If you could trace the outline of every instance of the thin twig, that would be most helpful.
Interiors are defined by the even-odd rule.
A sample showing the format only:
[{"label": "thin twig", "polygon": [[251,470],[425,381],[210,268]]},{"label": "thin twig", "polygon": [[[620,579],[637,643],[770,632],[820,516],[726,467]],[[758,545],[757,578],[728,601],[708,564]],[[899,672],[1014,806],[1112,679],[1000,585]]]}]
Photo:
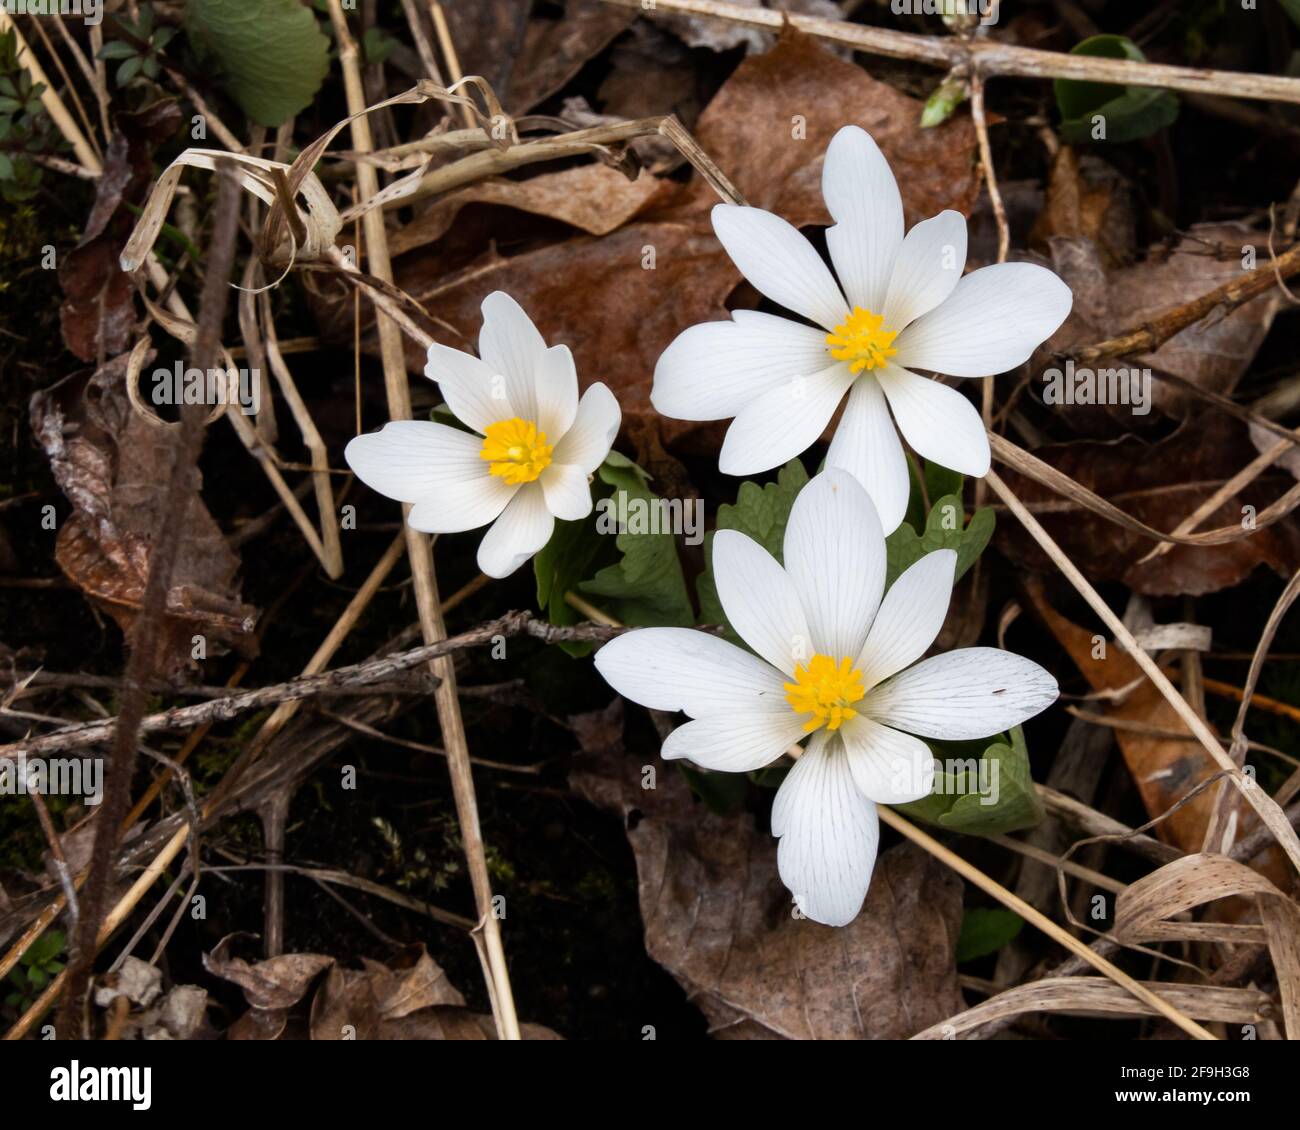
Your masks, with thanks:
[{"label": "thin twig", "polygon": [[1300,840],[1275,801],[1250,779],[1224,750],[1204,721],[1191,707],[1156,663],[1141,647],[1119,617],[1114,613],[1070,559],[1059,547],[996,472],[990,470],[987,477],[992,488],[1095,612],[1114,634],[1117,643],[1125,648],[1221,769],[1227,770],[1230,779],[1269,827],[1295,866],[1300,869]]},{"label": "thin twig", "polygon": [[[851,47],[866,54],[926,63],[945,70],[961,66],[984,77],[1011,76],[1042,80],[1062,78],[1129,86],[1144,86],[1261,100],[1300,103],[1300,79],[1167,65],[1062,53],[1012,45],[985,38],[930,37],[847,22],[713,0],[654,0],[655,11],[690,14],[778,32],[787,23],[802,32]],[[622,7],[644,8],[643,0],[604,0]]]}]

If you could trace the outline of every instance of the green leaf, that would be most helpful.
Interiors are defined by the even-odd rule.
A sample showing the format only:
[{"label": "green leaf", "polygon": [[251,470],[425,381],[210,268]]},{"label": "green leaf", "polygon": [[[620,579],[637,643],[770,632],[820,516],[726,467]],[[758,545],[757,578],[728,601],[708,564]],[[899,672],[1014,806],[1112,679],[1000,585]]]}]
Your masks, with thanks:
[{"label": "green leaf", "polygon": [[972,908],[964,914],[954,955],[958,965],[996,952],[1016,937],[1025,923],[1015,912],[1001,908]]},{"label": "green leaf", "polygon": [[[735,504],[724,504],[718,508],[716,528],[737,530],[753,538],[780,562],[783,555],[782,546],[787,522],[795,497],[808,481],[808,475],[802,463],[796,457],[782,468],[776,481],[762,486],[748,481],[740,484]],[[697,591],[700,607],[700,624],[726,624],[726,618],[719,601],[712,573],[712,535],[706,537],[705,548],[706,568],[697,580]],[[735,638],[728,625],[728,634]]]},{"label": "green leaf", "polygon": [[621,530],[615,537],[620,559],[577,587],[582,593],[602,598],[601,603],[614,617],[631,626],[691,626],[695,619],[672,532],[656,533],[638,529],[639,518],[648,512],[636,502],[650,503],[658,497],[648,488],[648,477],[637,465],[613,451],[597,471],[598,478],[612,488],[612,513],[618,516]]},{"label": "green leaf", "polygon": [[941,124],[948,119],[968,96],[966,81],[947,79],[934,90],[925,103],[920,120],[920,126],[924,129],[932,128]]},{"label": "green leaf", "polygon": [[1300,27],[1300,0],[1279,0],[1285,12],[1298,27]]},{"label": "green leaf", "polygon": [[116,72],[116,82],[118,86],[124,87],[139,74],[142,68],[143,60],[137,56],[133,56],[124,61]]},{"label": "green leaf", "polygon": [[927,497],[933,500],[952,494],[961,495],[965,479],[961,473],[928,461],[924,465],[924,475]]},{"label": "green leaf", "polygon": [[707,772],[695,769],[679,761],[678,766],[693,792],[711,812],[721,815],[735,814],[741,809],[746,791],[747,780],[745,773]]},{"label": "green leaf", "polygon": [[7,154],[0,153],[0,180],[5,180],[12,179],[14,174],[14,170],[12,162]]},{"label": "green leaf", "polygon": [[135,46],[121,40],[114,40],[105,44],[98,53],[97,58],[104,60],[124,59],[136,56],[138,52]]},{"label": "green leaf", "polygon": [[966,523],[961,495],[959,491],[944,495],[933,502],[923,531],[919,536],[911,524],[904,522],[886,539],[887,569],[886,584],[891,585],[901,573],[927,553],[944,548],[955,550],[957,554],[955,580],[960,578],[974,563],[991,539],[995,524],[995,512],[990,508],[982,508]]},{"label": "green leaf", "polygon": [[943,742],[931,739],[927,743],[940,763],[936,772],[934,789],[928,797],[895,806],[903,813],[942,828],[973,835],[994,835],[1036,826],[1044,815],[1034,787],[1022,730],[1018,725],[1011,730],[1009,740],[962,742]]},{"label": "green leaf", "polygon": [[[539,609],[551,624],[563,626],[575,624],[584,618],[565,600],[565,594],[576,590],[583,579],[591,575],[606,546],[607,539],[601,537],[595,529],[595,514],[585,519],[571,522],[557,522],[551,540],[533,559]],[[564,642],[559,645],[570,655],[581,656],[591,653],[593,644],[581,642]]]},{"label": "green leaf", "polygon": [[[1076,144],[1099,140],[1120,143],[1149,136],[1172,124],[1177,118],[1180,104],[1176,95],[1167,90],[1058,78],[1054,83],[1055,98],[1062,118],[1061,137],[1069,143]],[[1097,35],[1084,40],[1070,50],[1074,55],[1145,62],[1145,56],[1131,40],[1119,35]],[[1094,137],[1094,118],[1103,118],[1104,138]]]},{"label": "green leaf", "polygon": [[294,0],[191,0],[186,9],[186,28],[197,49],[215,56],[223,67],[225,88],[249,117],[261,125],[275,127],[312,103],[328,71],[328,42],[311,11]]}]

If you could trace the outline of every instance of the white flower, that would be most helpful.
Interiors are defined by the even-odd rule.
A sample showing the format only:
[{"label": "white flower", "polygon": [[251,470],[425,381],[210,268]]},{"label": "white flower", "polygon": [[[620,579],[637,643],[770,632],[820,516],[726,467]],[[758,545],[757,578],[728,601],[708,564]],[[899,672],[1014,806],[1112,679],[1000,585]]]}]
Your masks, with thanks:
[{"label": "white flower", "polygon": [[395,420],[376,433],[356,437],[346,446],[345,460],[360,479],[380,494],[413,505],[407,519],[412,528],[431,533],[454,533],[492,524],[479,546],[477,561],[482,572],[497,578],[508,576],[548,543],[556,520],[579,520],[592,511],[589,477],[607,456],[621,422],[619,402],[602,382],[591,385],[579,401],[576,369],[567,345],[549,347],[516,301],[501,291],[485,297],[479,343],[480,358],[434,343],[429,349],[425,375],[436,381],[450,409],[473,433],[435,422]]},{"label": "white flower", "polygon": [[961,377],[993,375],[1018,366],[1063,322],[1072,305],[1071,291],[1054,273],[1033,264],[1009,263],[986,267],[963,277],[967,240],[965,218],[951,209],[918,224],[904,237],[903,209],[897,184],[875,141],[861,128],[846,125],[833,137],[825,157],[821,188],[835,225],[826,230],[827,243],[843,292],[812,245],[786,220],[757,208],[718,204],[711,212],[715,233],[740,272],[766,297],[822,328],[755,311],[735,311],[733,320],[696,325],[681,333],[661,356],[655,371],[651,402],[665,416],[689,420],[733,419],[718,464],[728,475],[751,475],[781,465],[817,441],[848,392],[847,404],[829,449],[827,464],[849,470],[869,491],[888,535],[902,522],[910,490],[906,460],[889,412],[912,448],[927,459],[966,474],[982,477],[990,466],[989,444],[979,415],[961,392],[910,371],[920,369]]},{"label": "white flower", "polygon": [[881,599],[887,565],[882,528],[871,500],[855,479],[840,469],[829,469],[812,480],[796,497],[784,536],[784,568],[754,541],[737,531],[720,530],[713,541],[713,568],[719,597],[732,627],[756,655],[699,630],[666,627],[634,630],[609,642],[594,657],[599,672],[620,694],[653,709],[685,712],[693,719],[672,732],[661,749],[664,759],[687,758],[705,769],[744,772],[767,766],[809,732],[812,739],[779,788],[771,816],[781,878],[806,916],[829,925],[843,925],[855,918],[865,897],[876,855],[879,829],[875,803],[903,803],[929,794],[934,772],[931,751],[920,738],[971,739],[994,735],[1045,709],[1058,695],[1051,674],[1029,660],[993,648],[966,648],[916,662],[932,644],[945,620],[957,557],[950,549],[929,553],[906,570]]}]

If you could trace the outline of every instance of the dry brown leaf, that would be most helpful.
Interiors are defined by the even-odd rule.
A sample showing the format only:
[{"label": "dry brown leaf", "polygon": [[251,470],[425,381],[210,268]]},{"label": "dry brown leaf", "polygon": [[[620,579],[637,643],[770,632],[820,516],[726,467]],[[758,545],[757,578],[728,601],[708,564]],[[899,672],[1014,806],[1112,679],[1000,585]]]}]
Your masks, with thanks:
[{"label": "dry brown leaf", "polygon": [[[571,719],[585,752],[578,760],[570,782],[582,796],[623,818],[636,859],[647,952],[673,975],[707,1016],[711,1033],[718,1038],[899,1039],[961,1010],[953,951],[961,920],[961,883],[951,872],[908,843],[880,855],[863,910],[851,924],[838,930],[793,917],[791,900],[776,871],[776,841],[747,814],[727,816],[712,813],[694,800],[677,768],[624,751],[621,744],[622,702],[618,699],[608,710]],[[643,761],[655,764],[656,788],[642,788]]]},{"label": "dry brown leaf", "polygon": [[63,336],[69,350],[83,361],[96,362],[128,349],[136,318],[131,281],[119,264],[119,255],[135,222],[125,204],[139,205],[153,178],[152,148],[170,136],[181,121],[177,102],[166,99],[136,113],[119,113],[114,118],[116,129],[108,146],[103,174],[96,183],[96,200],[80,243],[63,257],[58,276],[66,297],[60,311]]},{"label": "dry brown leaf", "polygon": [[[31,407],[33,431],[49,457],[54,478],[73,505],[73,514],[59,529],[55,557],[66,575],[128,632],[139,612],[148,577],[151,546],[174,457],[173,431],[145,421],[130,405],[125,390],[127,357],[123,354],[93,374],[75,374],[33,397]],[[179,549],[166,602],[167,618],[155,669],[175,677],[189,664],[194,634],[203,634],[210,650],[215,642],[233,643],[246,650],[251,646],[256,610],[240,601],[236,575],[241,564],[202,502],[198,471],[185,513],[167,519],[182,522],[186,532]]]},{"label": "dry brown leaf", "polygon": [[[820,192],[823,156],[832,136],[845,124],[857,124],[869,132],[885,154],[898,182],[908,226],[950,207],[969,216],[979,191],[975,130],[965,114],[932,129],[918,129],[924,103],[871,76],[866,69],[832,55],[812,37],[787,28],[772,51],[744,60],[701,115],[694,132],[698,142],[752,205],[777,212],[797,227],[831,223]],[[718,201],[707,185],[695,182],[689,198],[674,211],[706,212]]]},{"label": "dry brown leaf", "polygon": [[[1100,977],[1060,977],[1040,979],[1005,991],[943,1023],[917,1034],[916,1039],[934,1040],[951,1039],[995,1020],[1037,1011],[1088,1016],[1155,1016],[1155,1010],[1109,979]],[[1269,995],[1257,989],[1147,981],[1141,984],[1193,1019],[1243,1024],[1256,1023],[1274,1019],[1277,1011]]]},{"label": "dry brown leaf", "polygon": [[406,226],[394,232],[390,240],[390,251],[395,257],[442,238],[465,206],[476,203],[507,207],[558,220],[593,235],[605,235],[617,229],[674,187],[644,172],[634,181],[607,165],[595,163],[535,176],[523,181],[496,179],[481,182],[442,198]]},{"label": "dry brown leaf", "polygon": [[389,967],[363,957],[362,962],[373,987],[381,1019],[396,1019],[423,1008],[444,1005],[464,1007],[464,997],[449,982],[444,971],[432,959],[422,944],[417,944],[398,954]]},{"label": "dry brown leaf", "polygon": [[1136,218],[1131,189],[1112,166],[1091,155],[1079,156],[1072,146],[1062,146],[1054,159],[1043,207],[1032,228],[1030,239],[1036,250],[1050,252],[1053,239],[1084,240],[1096,249],[1102,267],[1112,269],[1131,262],[1135,250]]},{"label": "dry brown leaf", "polygon": [[[1154,684],[1144,676],[1134,659],[1107,640],[1101,654],[1094,633],[1066,619],[1049,604],[1039,581],[1031,580],[1024,586],[1035,610],[1090,685],[1093,693],[1124,692],[1120,701],[1103,703],[1106,715],[1120,722],[1135,722],[1165,733],[1187,733],[1186,726]],[[1199,744],[1117,728],[1114,735],[1149,817],[1162,816],[1200,783],[1219,771]],[[1215,802],[1216,787],[1209,787],[1155,826],[1154,835],[1188,852],[1200,852]],[[1234,787],[1228,795],[1239,839],[1259,825],[1259,816]],[[1280,848],[1272,846],[1252,863],[1265,876],[1284,882],[1291,868]]]},{"label": "dry brown leaf", "polygon": [[[1300,564],[1300,526],[1293,515],[1225,545],[1175,546],[1166,554],[1142,563],[1153,542],[1083,509],[1023,476],[1008,470],[1006,480],[1076,565],[1093,581],[1119,581],[1143,595],[1200,595],[1236,585],[1262,563],[1288,577]],[[1113,441],[1084,440],[1040,447],[1033,454],[1146,524],[1164,532],[1172,530],[1218,488],[1256,456],[1242,423],[1216,412],[1188,420],[1172,436],[1152,444],[1132,435]],[[1244,503],[1255,506],[1257,513],[1293,484],[1279,471],[1263,475],[1201,523],[1204,529],[1241,523]],[[1041,572],[1054,572],[1052,564],[1018,523],[998,523],[997,546],[1022,567]]]},{"label": "dry brown leaf", "polygon": [[563,0],[564,12],[553,20],[538,15],[529,22],[525,35],[523,50],[513,69],[508,90],[497,93],[510,112],[522,113],[544,100],[565,85],[589,59],[598,54],[636,19],[635,11],[598,0]]},{"label": "dry brown leaf", "polygon": [[229,952],[233,940],[242,935],[232,934],[222,939],[211,953],[202,955],[204,967],[214,975],[239,985],[253,1009],[273,1012],[289,1009],[299,1001],[322,970],[333,965],[335,959],[326,955],[305,953],[283,955],[251,964],[244,959],[231,956]]},{"label": "dry brown leaf", "polygon": [[[1259,264],[1267,261],[1267,235],[1238,224],[1194,225],[1169,254],[1155,253],[1131,266],[1107,271],[1095,244],[1088,239],[1052,240],[1054,267],[1076,295],[1071,316],[1048,344],[1059,352],[1115,336],[1241,276],[1246,247],[1253,247]],[[1276,289],[1223,316],[1212,315],[1180,332],[1151,354],[1140,355],[1127,363],[1170,372],[1214,393],[1229,394],[1259,350],[1271,326],[1279,301]],[[1153,381],[1153,412],[1184,419],[1201,403],[1176,386]],[[1094,406],[1055,406],[1066,418],[1103,416]],[[1114,408],[1115,418],[1131,427],[1144,421],[1125,406]]]},{"label": "dry brown leaf", "polygon": [[[367,959],[361,972],[334,965],[312,1000],[309,1037],[314,1040],[480,1040],[497,1038],[493,1018],[466,1009],[464,998],[449,982],[445,974],[420,945],[400,953],[392,968]],[[558,1034],[539,1025],[520,1024],[523,1039],[562,1039]]]},{"label": "dry brown leaf", "polygon": [[[1132,942],[1175,940],[1267,943],[1281,990],[1287,1039],[1300,1038],[1300,907],[1258,871],[1220,855],[1199,853],[1173,861],[1130,885],[1117,899],[1114,927],[1115,937]],[[1214,901],[1235,896],[1254,897],[1262,924],[1187,921],[1187,912]]]}]

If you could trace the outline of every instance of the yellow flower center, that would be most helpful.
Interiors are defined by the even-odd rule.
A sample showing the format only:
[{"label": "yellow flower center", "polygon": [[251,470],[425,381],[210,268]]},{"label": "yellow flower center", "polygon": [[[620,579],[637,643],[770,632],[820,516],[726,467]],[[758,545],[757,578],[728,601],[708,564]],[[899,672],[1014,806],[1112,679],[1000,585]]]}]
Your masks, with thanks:
[{"label": "yellow flower center", "polygon": [[883,316],[856,306],[844,322],[837,326],[835,332],[826,336],[826,343],[835,359],[850,362],[853,373],[884,367],[888,358],[898,352],[891,345],[898,333],[882,329]]},{"label": "yellow flower center", "polygon": [[828,655],[816,654],[807,664],[796,667],[793,683],[785,683],[786,699],[796,714],[809,714],[813,716],[804,724],[804,731],[809,734],[824,725],[833,732],[858,713],[850,706],[865,696],[862,673],[853,666],[852,658],[844,657],[838,663]]},{"label": "yellow flower center", "polygon": [[546,436],[534,423],[516,417],[494,423],[487,427],[480,457],[489,463],[490,474],[501,478],[511,485],[535,481],[551,462],[553,446],[546,443]]}]

